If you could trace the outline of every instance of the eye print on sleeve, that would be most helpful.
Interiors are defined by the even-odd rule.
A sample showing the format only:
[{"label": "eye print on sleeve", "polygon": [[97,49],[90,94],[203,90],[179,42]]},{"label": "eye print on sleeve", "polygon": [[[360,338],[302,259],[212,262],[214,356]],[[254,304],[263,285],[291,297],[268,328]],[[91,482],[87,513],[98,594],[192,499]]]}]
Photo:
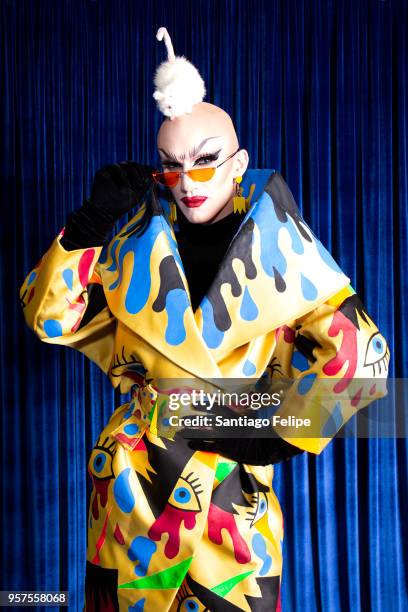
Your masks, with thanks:
[{"label": "eye print on sleeve", "polygon": [[247,512],[248,516],[246,520],[250,522],[250,527],[254,526],[254,523],[261,519],[266,513],[268,509],[268,501],[265,493],[261,492],[256,493],[252,499],[255,503],[253,507],[253,511]]},{"label": "eye print on sleeve", "polygon": [[185,477],[180,477],[177,482],[175,487],[169,499],[168,503],[174,507],[185,511],[200,512],[201,510],[201,506],[199,496],[203,491],[198,478],[193,478],[194,474],[190,473]]},{"label": "eye print on sleeve", "polygon": [[116,441],[111,441],[111,443],[107,445],[108,438],[106,438],[103,444],[99,446],[99,439],[93,450],[89,462],[89,471],[92,477],[101,480],[106,480],[114,478],[114,474],[112,465],[114,456],[116,452],[115,448],[116,444]]},{"label": "eye print on sleeve", "polygon": [[108,490],[111,482],[115,477],[113,470],[113,459],[116,453],[116,441],[106,437],[103,443],[99,445],[99,437],[92,451],[88,464],[88,470],[94,485],[93,499],[91,503],[92,507],[92,515],[95,520],[99,519],[99,509],[98,498],[101,508],[105,508],[108,500]]},{"label": "eye print on sleeve", "polygon": [[198,598],[192,595],[189,595],[182,600],[179,604],[177,608],[178,612],[207,612],[209,609],[202,604],[201,603]]},{"label": "eye print on sleeve", "polygon": [[372,367],[373,371],[373,376],[376,376],[388,370],[388,364],[390,356],[389,348],[385,339],[380,332],[375,332],[370,338],[368,342],[364,363],[364,367]]}]

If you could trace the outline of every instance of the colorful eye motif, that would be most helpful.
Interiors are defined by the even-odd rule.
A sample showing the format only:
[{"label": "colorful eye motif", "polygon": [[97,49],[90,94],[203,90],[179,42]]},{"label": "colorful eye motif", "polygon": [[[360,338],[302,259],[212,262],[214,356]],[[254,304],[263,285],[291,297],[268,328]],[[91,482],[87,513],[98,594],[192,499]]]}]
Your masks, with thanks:
[{"label": "colorful eye motif", "polygon": [[112,465],[114,456],[116,451],[113,450],[116,445],[115,440],[108,446],[95,446],[93,450],[88,464],[91,475],[99,480],[105,480],[114,478],[114,474]]},{"label": "colorful eye motif", "polygon": [[375,332],[369,340],[366,351],[364,366],[372,366],[373,370],[373,376],[379,375],[388,370],[389,352],[387,342],[380,332]]},{"label": "colorful eye motif", "polygon": [[248,516],[246,520],[250,521],[250,527],[252,527],[256,521],[260,520],[267,512],[268,508],[268,500],[264,492],[258,492],[256,499],[256,504],[251,512],[247,512]]},{"label": "colorful eye motif", "polygon": [[209,612],[209,609],[202,604],[197,597],[191,594],[183,598],[180,602],[177,609],[178,612]]},{"label": "colorful eye motif", "polygon": [[199,603],[194,599],[196,598],[188,598],[182,603],[184,603],[183,608],[188,611],[197,612],[199,611]]},{"label": "colorful eye motif", "polygon": [[185,477],[180,477],[178,480],[170,497],[168,503],[172,506],[179,509],[187,511],[193,511],[197,512],[201,511],[201,506],[199,496],[203,491],[198,477],[194,477],[194,473],[192,472]]}]

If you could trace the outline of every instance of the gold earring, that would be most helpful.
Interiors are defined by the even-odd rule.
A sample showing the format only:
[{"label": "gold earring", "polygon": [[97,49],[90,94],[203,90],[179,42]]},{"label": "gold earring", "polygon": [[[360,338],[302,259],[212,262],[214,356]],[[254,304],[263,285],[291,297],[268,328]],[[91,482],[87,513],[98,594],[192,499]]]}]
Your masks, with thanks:
[{"label": "gold earring", "polygon": [[175,202],[171,201],[170,204],[170,210],[169,219],[172,224],[177,221],[177,208]]},{"label": "gold earring", "polygon": [[234,179],[235,181],[235,190],[236,188],[235,194],[233,197],[233,209],[234,213],[240,213],[246,211],[246,200],[243,194],[243,188],[239,186],[242,181],[242,176],[239,176]]}]

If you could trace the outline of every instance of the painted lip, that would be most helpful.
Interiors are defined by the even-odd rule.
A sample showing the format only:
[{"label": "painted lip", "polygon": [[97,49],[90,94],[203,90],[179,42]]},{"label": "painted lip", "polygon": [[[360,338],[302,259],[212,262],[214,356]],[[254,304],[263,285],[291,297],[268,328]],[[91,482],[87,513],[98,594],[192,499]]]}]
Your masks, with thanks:
[{"label": "painted lip", "polygon": [[197,196],[193,197],[185,197],[180,200],[188,207],[192,208],[201,206],[207,199],[207,197],[205,196]]}]

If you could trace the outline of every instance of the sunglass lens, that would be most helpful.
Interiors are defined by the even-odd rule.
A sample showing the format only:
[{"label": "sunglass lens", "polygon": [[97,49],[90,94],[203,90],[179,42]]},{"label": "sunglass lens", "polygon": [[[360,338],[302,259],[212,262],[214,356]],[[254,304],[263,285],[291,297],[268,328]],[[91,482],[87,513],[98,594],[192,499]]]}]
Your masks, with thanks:
[{"label": "sunglass lens", "polygon": [[153,174],[153,176],[154,180],[159,183],[165,186],[172,187],[176,185],[179,179],[179,172],[157,172]]},{"label": "sunglass lens", "polygon": [[189,171],[188,172],[188,173],[192,180],[200,182],[204,182],[209,180],[214,176],[215,172],[215,168],[201,168],[197,169],[193,169]]}]

